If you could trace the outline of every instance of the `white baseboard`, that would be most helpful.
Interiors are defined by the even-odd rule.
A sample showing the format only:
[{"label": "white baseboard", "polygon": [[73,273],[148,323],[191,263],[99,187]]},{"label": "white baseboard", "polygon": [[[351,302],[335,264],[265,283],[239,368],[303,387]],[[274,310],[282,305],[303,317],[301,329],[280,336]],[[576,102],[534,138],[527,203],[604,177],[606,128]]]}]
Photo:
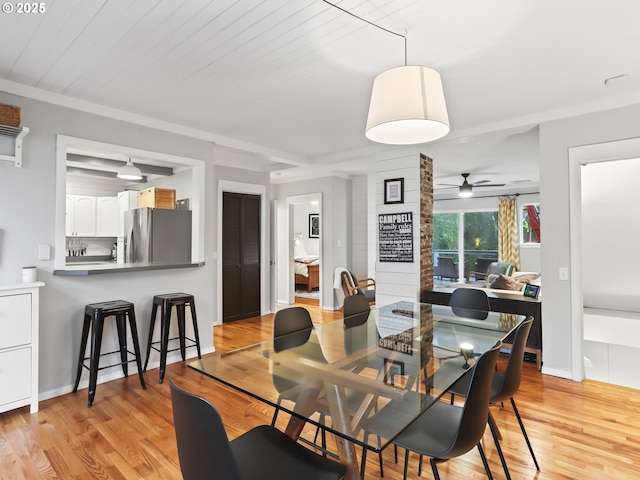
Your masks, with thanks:
[{"label": "white baseboard", "polygon": [[[39,402],[71,393],[73,390],[73,384],[69,384],[60,388],[51,390],[44,392],[39,392],[38,396]],[[97,380],[98,385],[125,377],[121,368],[114,368],[112,372],[99,374]],[[167,359],[167,365],[184,361],[179,352],[173,352],[168,354]],[[78,390],[88,389],[88,370],[81,378],[78,388]],[[158,359],[148,363],[147,371],[159,368],[159,352],[154,352],[158,354]],[[197,358],[197,353],[194,349],[188,349],[185,361],[189,361]],[[212,346],[205,349],[201,349],[201,354],[203,355],[215,352],[215,348]],[[137,376],[137,371],[134,365],[132,370],[131,365],[129,367],[129,376],[133,375]],[[150,381],[146,377],[144,381]],[[193,350],[193,352],[188,351]]]}]

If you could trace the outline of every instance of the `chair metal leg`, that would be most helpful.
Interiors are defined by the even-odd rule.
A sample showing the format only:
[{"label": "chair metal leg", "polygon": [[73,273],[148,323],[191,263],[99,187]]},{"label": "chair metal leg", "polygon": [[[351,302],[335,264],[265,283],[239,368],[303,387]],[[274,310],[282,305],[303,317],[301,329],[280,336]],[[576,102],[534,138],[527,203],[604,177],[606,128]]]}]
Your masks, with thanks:
[{"label": "chair metal leg", "polygon": [[273,427],[275,425],[276,421],[280,408],[279,406],[281,402],[282,398],[279,396],[276,407],[275,406],[274,414],[272,418],[271,425]]},{"label": "chair metal leg", "polygon": [[430,462],[432,469],[433,475],[435,480],[440,480],[439,472],[438,472],[436,464],[437,464],[436,459],[431,457]]},{"label": "chair metal leg", "polygon": [[510,400],[524,437],[530,452],[535,465],[537,470],[540,471],[540,469],[529,439],[522,421],[520,415],[516,406],[515,400],[511,396]]},{"label": "chair metal leg", "polygon": [[[403,480],[407,480],[408,467],[409,453],[410,453],[408,449],[405,449],[405,454],[404,469]],[[436,480],[438,480],[437,477]]]},{"label": "chair metal leg", "polygon": [[[367,447],[363,445],[362,453],[361,457],[361,461],[360,474],[361,480],[364,480],[365,471],[366,467],[367,449]],[[366,442],[366,434],[365,432],[365,444]]]},{"label": "chair metal leg", "polygon": [[501,462],[506,476],[507,480],[511,480],[510,474],[501,448],[499,439],[498,434],[495,427],[495,421],[492,421],[492,417],[490,417],[488,422],[492,436],[494,440],[499,456]]},{"label": "chair metal leg", "polygon": [[493,480],[493,478],[483,449],[481,443],[478,443],[477,446],[486,472],[489,480]]},{"label": "chair metal leg", "polygon": [[488,418],[488,420],[490,427],[494,428],[497,436],[499,440],[502,440],[503,438],[496,422],[491,412],[492,411],[489,411]]}]

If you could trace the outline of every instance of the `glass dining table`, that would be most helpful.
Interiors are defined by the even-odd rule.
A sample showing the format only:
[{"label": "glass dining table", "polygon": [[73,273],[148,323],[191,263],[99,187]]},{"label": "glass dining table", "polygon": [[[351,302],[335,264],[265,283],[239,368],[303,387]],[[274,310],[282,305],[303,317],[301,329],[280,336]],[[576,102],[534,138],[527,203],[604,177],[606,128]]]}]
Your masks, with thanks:
[{"label": "glass dining table", "polygon": [[[525,317],[520,315],[459,309],[446,306],[402,301],[328,323],[319,324],[312,328],[227,352],[214,354],[188,363],[188,367],[291,415],[285,432],[293,438],[297,438],[307,422],[319,426],[335,434],[339,459],[349,467],[349,478],[359,478],[356,444],[377,452],[385,447],[445,393],[473,364],[477,357],[510,334]],[[385,438],[367,435],[366,422],[371,415],[390,401],[399,406],[398,415],[390,424]]]}]

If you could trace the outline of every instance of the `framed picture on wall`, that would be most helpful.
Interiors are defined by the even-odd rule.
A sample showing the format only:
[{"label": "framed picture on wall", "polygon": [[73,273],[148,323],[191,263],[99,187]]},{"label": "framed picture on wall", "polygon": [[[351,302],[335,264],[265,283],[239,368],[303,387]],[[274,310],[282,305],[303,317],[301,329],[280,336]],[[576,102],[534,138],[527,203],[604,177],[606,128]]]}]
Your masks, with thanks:
[{"label": "framed picture on wall", "polygon": [[309,214],[309,238],[319,238],[320,229],[319,218],[319,214]]},{"label": "framed picture on wall", "polygon": [[398,178],[394,179],[388,179],[384,180],[384,204],[393,204],[404,203],[404,178]]}]

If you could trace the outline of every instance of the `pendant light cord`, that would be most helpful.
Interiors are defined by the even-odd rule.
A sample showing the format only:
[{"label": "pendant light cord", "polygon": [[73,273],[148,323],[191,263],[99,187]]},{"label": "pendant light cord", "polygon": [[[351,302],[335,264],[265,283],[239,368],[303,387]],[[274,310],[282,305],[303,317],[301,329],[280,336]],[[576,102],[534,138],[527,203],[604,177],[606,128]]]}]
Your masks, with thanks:
[{"label": "pendant light cord", "polygon": [[386,32],[403,38],[404,42],[404,58],[405,66],[407,66],[407,41],[406,34],[404,35],[393,31],[378,25],[370,21],[358,16],[351,12],[341,7],[326,0],[322,0],[327,4],[351,16],[369,24],[377,28]]}]

